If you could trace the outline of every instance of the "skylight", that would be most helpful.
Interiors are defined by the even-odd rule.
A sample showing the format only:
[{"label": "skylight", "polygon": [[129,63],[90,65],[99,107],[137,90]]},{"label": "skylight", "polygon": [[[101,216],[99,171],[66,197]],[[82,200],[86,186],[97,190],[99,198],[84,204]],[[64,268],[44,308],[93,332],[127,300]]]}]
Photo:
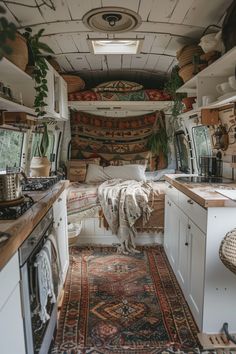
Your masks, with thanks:
[{"label": "skylight", "polygon": [[93,39],[95,40],[90,40],[92,48],[94,54],[135,54],[139,53],[141,45],[142,40],[138,39]]}]

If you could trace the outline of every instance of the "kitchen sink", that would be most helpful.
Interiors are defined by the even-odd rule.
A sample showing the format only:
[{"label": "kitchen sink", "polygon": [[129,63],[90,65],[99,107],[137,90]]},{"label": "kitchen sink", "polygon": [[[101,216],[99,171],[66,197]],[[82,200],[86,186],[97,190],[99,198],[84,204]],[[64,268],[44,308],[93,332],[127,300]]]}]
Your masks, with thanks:
[{"label": "kitchen sink", "polygon": [[176,177],[175,180],[178,181],[186,183],[199,183],[222,184],[226,184],[235,183],[235,181],[233,180],[221,177],[214,177],[196,176],[184,176],[180,177]]}]

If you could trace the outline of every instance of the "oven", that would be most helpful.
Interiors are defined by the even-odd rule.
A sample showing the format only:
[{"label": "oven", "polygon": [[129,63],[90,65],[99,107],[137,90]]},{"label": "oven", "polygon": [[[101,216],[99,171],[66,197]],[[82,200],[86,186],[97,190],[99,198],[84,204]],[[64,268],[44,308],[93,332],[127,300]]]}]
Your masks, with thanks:
[{"label": "oven", "polygon": [[[58,289],[60,285],[60,277],[58,272],[56,271],[55,262],[52,258],[53,244],[51,247],[51,254],[48,254],[49,250],[48,243],[53,234],[53,213],[51,208],[37,225],[29,236],[20,247],[19,251],[20,263],[21,285],[22,305],[23,311],[25,338],[26,346],[27,350],[27,354],[37,353],[44,354],[48,352],[57,322],[57,303]],[[51,294],[46,296],[45,294],[51,286]],[[46,306],[41,306],[44,300]],[[42,284],[46,277],[46,284]],[[42,260],[45,255],[46,252],[46,258]],[[42,309],[44,308],[44,316]]]}]

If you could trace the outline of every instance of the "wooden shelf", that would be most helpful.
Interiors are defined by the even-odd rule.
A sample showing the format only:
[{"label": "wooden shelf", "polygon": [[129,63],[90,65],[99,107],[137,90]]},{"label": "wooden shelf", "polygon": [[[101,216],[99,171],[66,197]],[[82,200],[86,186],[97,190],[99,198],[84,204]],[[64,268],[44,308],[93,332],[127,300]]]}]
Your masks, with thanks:
[{"label": "wooden shelf", "polygon": [[177,90],[177,92],[182,93],[193,93],[194,89],[196,94],[197,86],[197,82],[198,78],[205,77],[230,77],[228,76],[234,75],[235,65],[236,51],[236,47],[235,47],[229,51],[222,56],[217,60],[189,80]]},{"label": "wooden shelf", "polygon": [[1,97],[0,98],[0,110],[5,110],[11,112],[23,112],[27,113],[31,115],[35,115],[35,112],[33,108],[30,108],[26,106],[20,104],[6,99]]},{"label": "wooden shelf", "polygon": [[10,85],[15,85],[19,83],[23,83],[26,85],[32,85],[32,87],[34,82],[32,78],[32,77],[18,67],[6,58],[2,58],[0,62],[0,74],[1,72],[0,78],[1,82],[5,83],[6,82]]}]

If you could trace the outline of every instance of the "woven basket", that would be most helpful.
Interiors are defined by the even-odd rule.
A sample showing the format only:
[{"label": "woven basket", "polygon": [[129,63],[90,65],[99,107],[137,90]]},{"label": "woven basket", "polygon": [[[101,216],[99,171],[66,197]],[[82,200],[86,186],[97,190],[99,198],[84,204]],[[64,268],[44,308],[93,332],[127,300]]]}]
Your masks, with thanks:
[{"label": "woven basket", "polygon": [[236,274],[236,229],[232,230],[226,234],[222,241],[220,246],[219,253],[220,258],[223,263],[229,270],[235,274]]},{"label": "woven basket", "polygon": [[203,54],[203,51],[201,47],[193,44],[194,45],[188,45],[184,46],[181,50],[176,53],[176,56],[179,62],[178,65],[181,68],[187,65],[187,64],[191,64],[193,60],[193,56],[195,55],[199,55]]},{"label": "woven basket", "polygon": [[71,75],[63,74],[62,76],[67,83],[68,93],[73,93],[84,89],[85,85],[85,83],[80,77],[75,75]]},{"label": "woven basket", "polygon": [[16,36],[14,41],[9,39],[6,41],[6,45],[10,46],[12,48],[12,52],[10,55],[6,55],[7,60],[8,59],[18,67],[22,70],[25,71],[27,63],[28,63],[28,50],[27,46],[26,39],[17,32]]},{"label": "woven basket", "polygon": [[61,68],[58,62],[53,58],[47,58],[48,61],[53,68],[59,73],[61,72]]},{"label": "woven basket", "polygon": [[181,68],[178,73],[179,75],[183,80],[185,82],[189,80],[200,71],[204,69],[207,65],[208,64],[201,64],[197,65],[197,69],[196,71],[196,66],[192,64],[188,64]]}]

